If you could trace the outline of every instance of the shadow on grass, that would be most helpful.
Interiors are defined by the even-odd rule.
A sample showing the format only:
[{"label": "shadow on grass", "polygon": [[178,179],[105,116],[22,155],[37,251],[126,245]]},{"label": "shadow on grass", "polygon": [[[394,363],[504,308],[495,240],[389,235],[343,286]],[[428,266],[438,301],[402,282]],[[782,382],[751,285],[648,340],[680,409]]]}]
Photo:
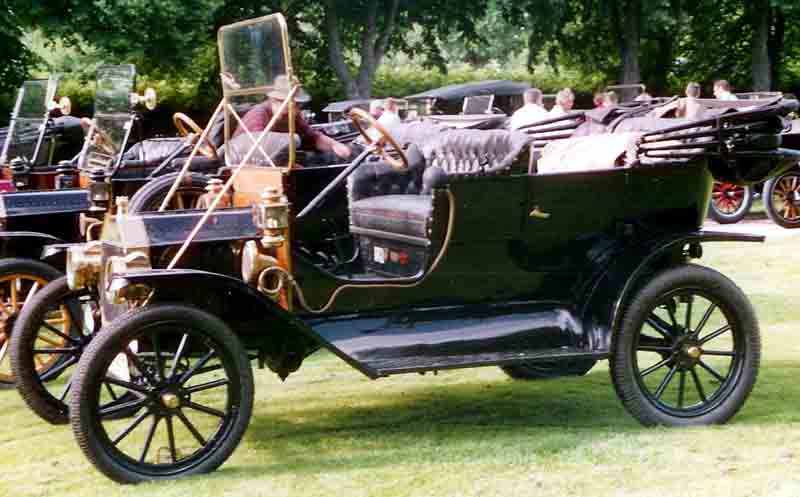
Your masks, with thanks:
[{"label": "shadow on grass", "polygon": [[[291,473],[311,474],[326,471],[370,468],[446,459],[507,457],[517,451],[522,458],[537,455],[552,456],[616,436],[635,435],[648,430],[625,412],[613,389],[607,371],[596,371],[584,377],[532,382],[506,381],[462,383],[453,385],[415,385],[409,388],[395,382],[383,390],[337,395],[335,383],[331,385],[330,405],[326,407],[323,399],[315,399],[314,406],[290,405],[288,411],[281,412],[281,406],[269,406],[273,414],[255,411],[247,437],[264,465],[229,467],[223,470],[223,475],[234,476]],[[796,381],[800,368],[796,363],[772,363],[762,369],[756,389],[743,409],[731,422],[737,425],[757,425],[800,422],[800,412],[797,408],[800,392]]]}]

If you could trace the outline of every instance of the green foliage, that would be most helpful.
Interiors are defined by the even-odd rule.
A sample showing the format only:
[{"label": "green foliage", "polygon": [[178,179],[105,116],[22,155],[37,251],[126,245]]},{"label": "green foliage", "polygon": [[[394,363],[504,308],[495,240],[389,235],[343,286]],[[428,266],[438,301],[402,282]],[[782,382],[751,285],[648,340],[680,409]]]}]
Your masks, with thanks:
[{"label": "green foliage", "polygon": [[0,95],[13,92],[27,76],[29,67],[35,60],[35,56],[21,41],[22,34],[20,13],[21,5],[9,0],[1,0],[0,7],[0,46],[2,50],[0,54]]}]

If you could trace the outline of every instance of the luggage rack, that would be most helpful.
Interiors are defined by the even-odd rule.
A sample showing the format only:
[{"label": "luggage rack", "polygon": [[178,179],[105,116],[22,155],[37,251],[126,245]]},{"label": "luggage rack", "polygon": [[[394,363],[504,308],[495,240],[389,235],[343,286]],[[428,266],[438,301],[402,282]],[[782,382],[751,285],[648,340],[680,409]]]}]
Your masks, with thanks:
[{"label": "luggage rack", "polygon": [[646,132],[641,137],[638,149],[639,159],[650,159],[659,163],[675,161],[682,162],[702,157],[728,159],[752,156],[762,157],[786,155],[779,150],[775,150],[779,144],[780,134],[785,128],[782,117],[799,108],[798,101],[779,98],[752,110],[727,113],[710,118],[681,124],[656,131]]}]

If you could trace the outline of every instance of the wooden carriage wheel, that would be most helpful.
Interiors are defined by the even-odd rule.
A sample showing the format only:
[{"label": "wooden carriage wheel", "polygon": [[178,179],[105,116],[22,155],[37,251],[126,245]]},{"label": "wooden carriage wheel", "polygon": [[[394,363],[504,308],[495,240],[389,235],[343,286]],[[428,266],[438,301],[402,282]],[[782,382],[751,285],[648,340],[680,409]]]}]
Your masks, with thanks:
[{"label": "wooden carriage wheel", "polygon": [[[14,384],[14,377],[11,370],[9,349],[11,334],[16,318],[23,306],[35,293],[48,284],[48,280],[37,275],[22,273],[0,275],[0,384]],[[64,335],[68,335],[70,324],[68,315],[63,308],[60,313],[52,315],[46,322],[49,326],[62,331]],[[36,368],[38,373],[43,374],[59,360],[59,354],[44,354],[36,356]],[[66,343],[65,339],[55,335],[42,337],[42,344],[57,349],[65,347]]]}]

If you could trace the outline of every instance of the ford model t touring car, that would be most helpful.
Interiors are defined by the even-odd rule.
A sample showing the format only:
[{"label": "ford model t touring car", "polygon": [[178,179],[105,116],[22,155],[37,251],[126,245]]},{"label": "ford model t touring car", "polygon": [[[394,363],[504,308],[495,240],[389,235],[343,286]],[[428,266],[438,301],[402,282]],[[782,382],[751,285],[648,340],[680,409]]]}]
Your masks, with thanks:
[{"label": "ford model t touring car", "polygon": [[[107,224],[101,244],[74,250],[68,257],[67,277],[73,291],[96,287],[97,313],[104,326],[89,339],[69,326],[53,330],[70,344],[48,353],[81,353],[71,384],[69,418],[81,449],[99,470],[120,483],[170,478],[212,471],[228,458],[242,438],[253,409],[253,360],[286,379],[314,352],[325,348],[368,377],[497,365],[515,379],[535,378],[542,368],[586,371],[596,361],[608,359],[614,387],[627,411],[645,425],[691,425],[726,422],[741,408],[755,383],[760,351],[759,325],[746,295],[723,274],[689,262],[702,256],[704,242],[761,241],[761,237],[702,230],[713,179],[750,184],[779,174],[797,161],[797,153],[780,148],[781,116],[798,107],[780,99],[758,108],[703,121],[674,123],[657,131],[586,137],[595,152],[589,157],[564,150],[533,155],[529,134],[503,130],[458,130],[427,122],[405,123],[389,130],[357,110],[351,116],[364,130],[365,149],[351,163],[331,169],[295,167],[304,158],[293,136],[294,96],[300,87],[292,70],[286,25],[279,14],[222,27],[218,34],[227,136],[243,124],[239,112],[287,81],[292,85],[265,129],[244,132],[251,145],[235,156],[225,145],[231,174],[206,210],[118,215]],[[208,240],[224,238],[233,229],[240,235],[226,238],[224,256],[216,251],[214,271],[194,270]],[[279,119],[288,119],[288,133],[273,132]],[[176,242],[172,251],[154,250],[166,240]],[[47,353],[46,344],[30,353]]]}]

